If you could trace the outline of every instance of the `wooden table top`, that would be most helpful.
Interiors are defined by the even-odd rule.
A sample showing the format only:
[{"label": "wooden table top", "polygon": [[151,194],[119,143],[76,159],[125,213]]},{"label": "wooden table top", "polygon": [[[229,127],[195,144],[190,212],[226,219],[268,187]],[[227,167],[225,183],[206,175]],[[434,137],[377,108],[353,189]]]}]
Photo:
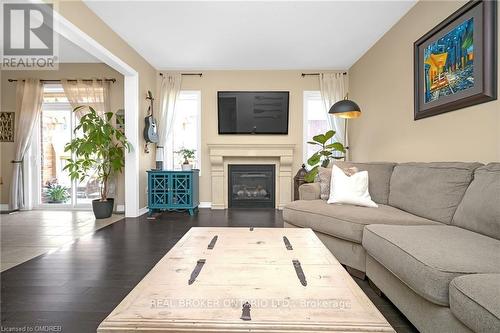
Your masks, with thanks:
[{"label": "wooden table top", "polygon": [[[390,325],[339,263],[317,237],[311,229],[299,228],[191,228],[99,326],[98,333],[137,332],[309,332],[395,332]],[[242,320],[243,306],[247,301],[250,305],[249,320]],[[193,274],[198,265],[199,273]]]}]

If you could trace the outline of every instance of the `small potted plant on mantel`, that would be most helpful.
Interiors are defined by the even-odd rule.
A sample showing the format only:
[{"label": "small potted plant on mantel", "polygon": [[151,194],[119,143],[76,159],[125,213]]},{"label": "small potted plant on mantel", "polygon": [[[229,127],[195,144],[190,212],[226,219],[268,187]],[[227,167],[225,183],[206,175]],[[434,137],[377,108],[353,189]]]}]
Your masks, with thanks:
[{"label": "small potted plant on mantel", "polygon": [[67,170],[71,179],[82,182],[94,175],[99,183],[100,193],[100,198],[92,201],[92,206],[95,217],[98,219],[110,217],[112,213],[114,204],[114,199],[108,197],[109,191],[109,182],[116,173],[121,173],[125,164],[125,150],[130,151],[131,147],[125,136],[120,130],[113,127],[111,120],[115,116],[113,112],[107,112],[102,116],[98,115],[92,107],[86,106],[78,106],[72,112],[77,112],[84,108],[88,108],[88,113],[84,114],[79,120],[79,124],[74,131],[76,137],[65,146],[65,151],[70,151],[72,155],[63,170]]},{"label": "small potted plant on mantel", "polygon": [[181,169],[184,171],[188,171],[192,170],[192,165],[190,164],[190,160],[193,160],[195,156],[195,150],[193,149],[186,149],[184,148],[176,152],[178,155],[182,156],[182,157],[184,160],[183,164],[181,165]]}]

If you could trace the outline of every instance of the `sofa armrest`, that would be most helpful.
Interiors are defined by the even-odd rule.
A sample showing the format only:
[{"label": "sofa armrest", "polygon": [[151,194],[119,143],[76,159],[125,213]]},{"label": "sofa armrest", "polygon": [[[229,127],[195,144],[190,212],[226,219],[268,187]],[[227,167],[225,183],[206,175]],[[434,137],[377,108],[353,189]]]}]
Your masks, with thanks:
[{"label": "sofa armrest", "polygon": [[308,183],[304,184],[299,187],[299,199],[302,200],[313,200],[320,199],[320,186],[319,182],[314,182],[316,183]]}]

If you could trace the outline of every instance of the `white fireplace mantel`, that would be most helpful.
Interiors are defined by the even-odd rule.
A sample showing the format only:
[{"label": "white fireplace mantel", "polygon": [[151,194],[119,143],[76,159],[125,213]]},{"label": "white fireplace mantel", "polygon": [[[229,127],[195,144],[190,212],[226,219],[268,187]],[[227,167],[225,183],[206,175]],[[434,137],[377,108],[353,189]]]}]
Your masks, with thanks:
[{"label": "white fireplace mantel", "polygon": [[274,164],[276,167],[276,208],[281,209],[292,200],[292,192],[293,183],[292,166],[293,162],[295,145],[291,144],[208,144],[211,168],[212,209],[224,209],[228,207],[228,164]]}]

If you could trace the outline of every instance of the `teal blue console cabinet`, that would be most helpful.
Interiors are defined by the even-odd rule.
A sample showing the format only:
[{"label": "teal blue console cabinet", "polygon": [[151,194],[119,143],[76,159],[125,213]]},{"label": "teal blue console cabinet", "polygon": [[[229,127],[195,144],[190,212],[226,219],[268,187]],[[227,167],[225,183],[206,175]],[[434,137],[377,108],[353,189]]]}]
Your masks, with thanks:
[{"label": "teal blue console cabinet", "polygon": [[195,169],[190,171],[173,171],[153,170],[147,171],[148,175],[148,207],[150,216],[156,210],[177,211],[184,210],[188,210],[191,216],[198,210],[199,200],[199,170]]}]

